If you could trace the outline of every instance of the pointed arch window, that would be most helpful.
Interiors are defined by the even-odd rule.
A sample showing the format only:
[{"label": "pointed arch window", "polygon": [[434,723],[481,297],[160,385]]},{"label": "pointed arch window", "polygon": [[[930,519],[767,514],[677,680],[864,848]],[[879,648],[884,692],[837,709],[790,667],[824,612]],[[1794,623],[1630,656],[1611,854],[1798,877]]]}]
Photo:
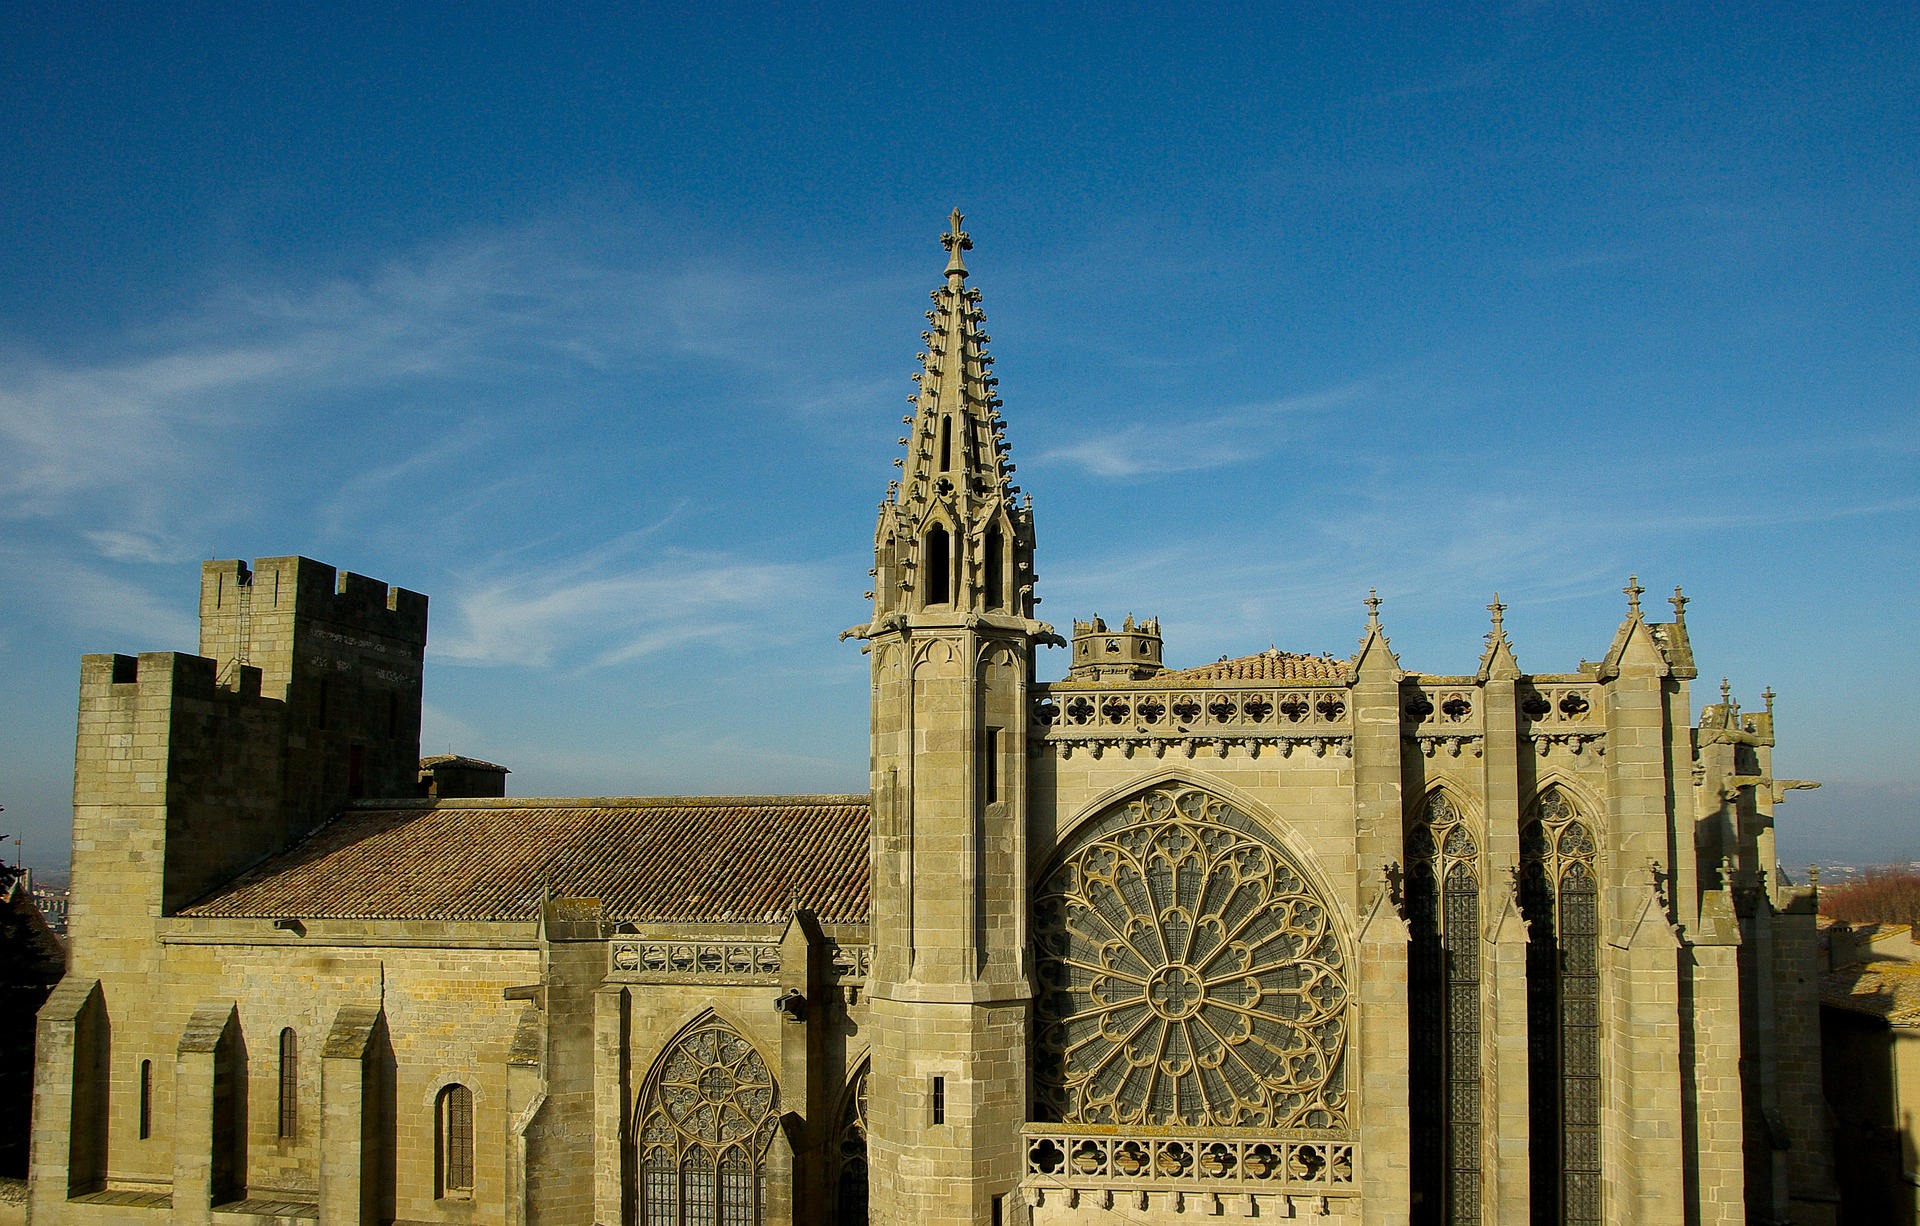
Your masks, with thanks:
[{"label": "pointed arch window", "polygon": [[986,608],[994,610],[1002,609],[1005,605],[1004,586],[1004,535],[996,523],[988,529],[985,540],[983,564]]},{"label": "pointed arch window", "polygon": [[1461,811],[1441,792],[1426,797],[1407,832],[1406,895],[1410,933],[1409,972],[1411,1109],[1415,1223],[1454,1224],[1478,1223],[1481,1216],[1480,1093],[1480,899],[1478,846]]},{"label": "pointed arch window", "polygon": [[950,536],[944,525],[936,524],[927,531],[921,561],[925,587],[925,604],[930,605],[948,604],[952,598],[952,553]]},{"label": "pointed arch window", "polygon": [[471,1197],[474,1183],[473,1100],[470,1088],[455,1082],[439,1091],[436,1102],[436,1196],[441,1199],[467,1199]]},{"label": "pointed arch window", "polygon": [[765,1216],[765,1154],[777,1127],[778,1095],[774,1080],[756,1049],[728,1025],[710,1019],[681,1034],[659,1058],[638,1108],[635,1128],[641,1144],[642,1221],[648,1226],[761,1226]]},{"label": "pointed arch window", "polygon": [[1521,911],[1528,925],[1529,1072],[1532,1147],[1531,1151],[1533,1221],[1552,1226],[1597,1226],[1600,1221],[1600,1101],[1598,988],[1597,847],[1593,827],[1557,786],[1542,794],[1521,831]]}]

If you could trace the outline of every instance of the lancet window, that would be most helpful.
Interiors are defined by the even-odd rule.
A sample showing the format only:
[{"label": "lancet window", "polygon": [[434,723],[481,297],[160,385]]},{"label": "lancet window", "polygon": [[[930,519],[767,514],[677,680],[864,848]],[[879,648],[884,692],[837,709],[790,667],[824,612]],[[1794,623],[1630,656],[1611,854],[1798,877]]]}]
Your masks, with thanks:
[{"label": "lancet window", "polygon": [[949,533],[944,526],[936,524],[927,532],[921,560],[922,580],[925,585],[925,604],[930,605],[946,604],[951,600],[952,552]]},{"label": "lancet window", "polygon": [[1544,792],[1521,831],[1521,906],[1530,937],[1527,952],[1532,1155],[1532,1198],[1534,1222],[1551,1226],[1596,1226],[1600,1221],[1600,1087],[1599,1066],[1597,846],[1592,827],[1559,788]]},{"label": "lancet window", "polygon": [[1331,913],[1292,856],[1254,820],[1222,800],[1193,788],[1169,784],[1117,805],[1090,823],[1043,879],[1035,906],[1039,975],[1037,1101],[1046,1118],[1069,1123],[1281,1129],[1346,1127],[1344,1060],[1348,1035],[1349,973]]},{"label": "lancet window", "polygon": [[1442,793],[1435,792],[1424,800],[1407,831],[1406,901],[1410,930],[1409,970],[1411,1109],[1415,1222],[1452,1225],[1480,1222],[1481,1181],[1480,868],[1478,846],[1461,811]]},{"label": "lancet window", "polygon": [[636,1134],[640,1139],[642,1220],[648,1226],[760,1226],[765,1217],[765,1154],[777,1128],[778,1094],[772,1076],[758,1051],[727,1024],[710,1018],[679,1036],[657,1062],[636,1113]]}]

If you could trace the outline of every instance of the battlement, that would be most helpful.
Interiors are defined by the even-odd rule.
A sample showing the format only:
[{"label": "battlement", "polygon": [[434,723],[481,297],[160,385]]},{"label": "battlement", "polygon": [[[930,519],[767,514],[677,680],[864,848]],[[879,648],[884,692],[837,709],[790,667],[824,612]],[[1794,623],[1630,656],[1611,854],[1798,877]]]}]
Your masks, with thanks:
[{"label": "battlement", "polygon": [[1143,680],[1163,671],[1162,654],[1163,643],[1157,618],[1137,623],[1129,614],[1119,630],[1110,630],[1102,618],[1095,616],[1089,621],[1075,621],[1069,679],[1089,681]]},{"label": "battlement", "polygon": [[261,694],[261,670],[247,665],[240,668],[223,684],[215,660],[182,652],[163,651],[138,654],[90,654],[82,657],[81,696],[111,696],[130,692],[159,691],[172,695],[212,698],[217,690],[257,699]]},{"label": "battlement", "polygon": [[222,560],[203,563],[201,605],[203,639],[207,623],[271,612],[380,634],[403,642],[424,645],[427,632],[428,598],[422,594],[300,556],[258,558],[250,565],[244,560]]}]

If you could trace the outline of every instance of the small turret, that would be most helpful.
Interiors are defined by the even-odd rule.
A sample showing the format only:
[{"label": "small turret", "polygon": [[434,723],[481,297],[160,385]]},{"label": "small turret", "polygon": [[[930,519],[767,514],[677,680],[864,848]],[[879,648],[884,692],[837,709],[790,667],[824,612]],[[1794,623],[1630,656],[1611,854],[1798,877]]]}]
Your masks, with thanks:
[{"label": "small turret", "polygon": [[1102,618],[1096,616],[1090,621],[1074,623],[1071,663],[1068,676],[1071,681],[1134,681],[1147,679],[1163,671],[1162,654],[1163,642],[1157,618],[1138,623],[1129,615],[1119,630],[1110,630]]}]

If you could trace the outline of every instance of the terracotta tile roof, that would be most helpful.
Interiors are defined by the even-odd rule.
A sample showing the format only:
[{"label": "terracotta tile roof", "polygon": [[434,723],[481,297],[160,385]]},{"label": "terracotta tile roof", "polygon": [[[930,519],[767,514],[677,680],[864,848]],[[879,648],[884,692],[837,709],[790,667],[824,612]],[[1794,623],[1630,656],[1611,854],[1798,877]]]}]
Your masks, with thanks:
[{"label": "terracotta tile roof", "polygon": [[420,769],[425,769],[449,765],[472,769],[481,769],[506,773],[512,773],[509,769],[501,765],[456,754],[440,754],[419,759]]},{"label": "terracotta tile roof", "polygon": [[1300,681],[1336,683],[1344,680],[1351,662],[1322,656],[1299,655],[1270,648],[1265,652],[1183,670],[1172,670],[1159,674],[1145,684],[1263,681]]},{"label": "terracotta tile roof", "polygon": [[554,897],[598,897],[612,920],[679,922],[778,922],[794,900],[828,922],[860,922],[867,918],[869,801],[865,796],[387,801],[358,804],[287,851],[267,860],[183,911],[187,916],[457,920],[529,920],[535,918],[543,883]]},{"label": "terracotta tile roof", "polygon": [[1855,964],[1826,974],[1823,979],[1821,1000],[1824,1005],[1881,1018],[1893,1025],[1920,1026],[1920,964],[1893,960],[1874,960]]}]

